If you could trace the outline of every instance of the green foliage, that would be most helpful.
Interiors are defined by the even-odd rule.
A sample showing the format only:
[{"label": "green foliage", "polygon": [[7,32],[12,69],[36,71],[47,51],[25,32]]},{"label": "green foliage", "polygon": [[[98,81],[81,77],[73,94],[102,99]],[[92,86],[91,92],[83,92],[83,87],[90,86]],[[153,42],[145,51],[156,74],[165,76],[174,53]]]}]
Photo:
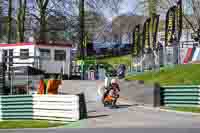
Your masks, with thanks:
[{"label": "green foliage", "polygon": [[200,83],[200,65],[196,64],[192,65],[191,64],[189,65],[178,65],[173,68],[167,68],[162,70],[158,72],[147,72],[143,74],[135,76],[129,76],[125,78],[128,80],[143,80],[146,82],[144,83],[151,84],[157,82],[161,84],[162,85],[199,85]]},{"label": "green foliage", "polygon": [[159,1],[155,0],[148,0],[148,5],[149,3],[148,7],[149,5],[149,16],[154,16],[152,15],[157,13],[157,4],[155,4]]},{"label": "green foliage", "polygon": [[196,113],[200,113],[200,108],[198,107],[171,107],[168,109],[173,110],[184,112],[189,112]]},{"label": "green foliage", "polygon": [[113,66],[121,64],[126,64],[124,65],[130,66],[131,64],[131,55],[126,55],[128,56],[124,56],[112,57],[100,59],[97,59],[97,63],[105,63],[109,64]]}]

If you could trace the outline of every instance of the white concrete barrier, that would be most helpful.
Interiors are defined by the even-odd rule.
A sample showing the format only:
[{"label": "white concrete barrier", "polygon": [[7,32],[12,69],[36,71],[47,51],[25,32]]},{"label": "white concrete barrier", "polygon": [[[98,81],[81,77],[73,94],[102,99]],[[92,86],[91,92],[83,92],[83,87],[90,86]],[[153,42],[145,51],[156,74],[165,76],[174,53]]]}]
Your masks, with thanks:
[{"label": "white concrete barrier", "polygon": [[33,98],[33,119],[54,120],[74,121],[78,121],[80,118],[79,107],[79,97],[75,95],[34,95]]},{"label": "white concrete barrier", "polygon": [[87,117],[87,113],[86,106],[83,94],[79,94],[75,95],[27,95],[7,96],[0,96],[0,120],[8,120],[29,119],[50,120],[61,121],[77,121],[81,119],[83,119]]}]

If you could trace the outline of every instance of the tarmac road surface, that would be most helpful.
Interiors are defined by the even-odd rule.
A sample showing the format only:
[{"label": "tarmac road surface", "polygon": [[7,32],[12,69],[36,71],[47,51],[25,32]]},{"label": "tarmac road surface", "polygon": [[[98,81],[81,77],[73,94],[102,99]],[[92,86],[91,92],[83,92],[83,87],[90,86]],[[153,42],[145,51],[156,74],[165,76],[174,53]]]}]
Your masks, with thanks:
[{"label": "tarmac road surface", "polygon": [[[82,120],[77,123],[71,128],[77,128],[75,129],[67,128],[67,125],[62,127],[46,129],[12,129],[0,130],[0,133],[95,133],[101,133],[105,132],[114,133],[174,133],[200,133],[200,119],[200,115],[183,114],[171,112],[162,111],[157,109],[149,108],[145,108],[129,101],[120,101],[119,105],[119,109],[111,109],[103,107],[103,106],[97,97],[97,91],[93,88],[87,87],[84,91],[86,94],[88,115],[88,119]],[[86,87],[89,83],[85,83]]]},{"label": "tarmac road surface", "polygon": [[183,128],[179,129],[177,128],[173,129],[165,128],[105,128],[98,128],[96,129],[37,129],[19,130],[13,130],[1,131],[1,133],[199,133],[199,129],[189,129]]},{"label": "tarmac road surface", "polygon": [[199,127],[200,123],[200,116],[193,116],[189,114],[182,114],[162,111],[154,109],[147,109],[141,106],[125,104],[121,104],[119,109],[113,109],[105,108],[99,103],[88,103],[88,119],[82,120],[75,126],[71,128],[62,127],[46,129],[12,129],[0,130],[0,133],[56,133],[94,133],[92,132],[99,133],[105,132],[114,133],[152,133],[169,133],[173,132],[178,133],[199,133],[200,131]]}]

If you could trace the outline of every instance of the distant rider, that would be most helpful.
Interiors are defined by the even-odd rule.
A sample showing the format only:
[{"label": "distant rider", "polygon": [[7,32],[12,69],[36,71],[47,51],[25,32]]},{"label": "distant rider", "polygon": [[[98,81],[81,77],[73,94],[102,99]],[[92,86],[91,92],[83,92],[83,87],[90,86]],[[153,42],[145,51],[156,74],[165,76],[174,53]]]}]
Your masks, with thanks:
[{"label": "distant rider", "polygon": [[109,95],[111,95],[114,99],[113,104],[115,108],[116,106],[117,108],[116,103],[119,97],[120,88],[118,83],[117,80],[118,79],[112,79],[111,82],[111,89],[109,93]]},{"label": "distant rider", "polygon": [[[117,100],[119,97],[119,93],[120,91],[119,86],[116,79],[112,79],[111,82],[110,86],[108,88],[104,88],[106,89],[102,100],[103,100],[103,103],[107,102],[111,103],[108,105],[111,105],[111,108],[117,108],[116,104]],[[106,105],[104,104],[104,106],[108,106]]]},{"label": "distant rider", "polygon": [[102,96],[102,101],[104,104],[104,100],[108,94],[110,90],[110,86],[111,87],[109,74],[106,74],[106,76],[104,82],[104,92],[105,90],[103,97]]}]

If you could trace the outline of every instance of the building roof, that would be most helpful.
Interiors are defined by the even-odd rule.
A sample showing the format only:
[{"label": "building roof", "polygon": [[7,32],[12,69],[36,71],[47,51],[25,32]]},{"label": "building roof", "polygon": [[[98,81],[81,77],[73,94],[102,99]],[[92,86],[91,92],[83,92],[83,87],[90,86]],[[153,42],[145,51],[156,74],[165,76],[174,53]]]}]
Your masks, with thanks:
[{"label": "building roof", "polygon": [[18,72],[15,72],[15,75],[18,75],[16,74],[21,75],[41,75],[45,73],[45,72],[36,68],[28,66],[21,66],[17,67],[13,67],[13,70]]},{"label": "building roof", "polygon": [[49,43],[44,43],[46,44],[38,43],[31,43],[27,42],[29,43],[23,42],[25,43],[21,43],[9,44],[0,44],[0,47],[8,47],[23,46],[31,46],[35,45],[36,46],[51,47],[53,46],[54,47],[72,47],[72,44],[66,43],[51,43],[53,44]]}]

